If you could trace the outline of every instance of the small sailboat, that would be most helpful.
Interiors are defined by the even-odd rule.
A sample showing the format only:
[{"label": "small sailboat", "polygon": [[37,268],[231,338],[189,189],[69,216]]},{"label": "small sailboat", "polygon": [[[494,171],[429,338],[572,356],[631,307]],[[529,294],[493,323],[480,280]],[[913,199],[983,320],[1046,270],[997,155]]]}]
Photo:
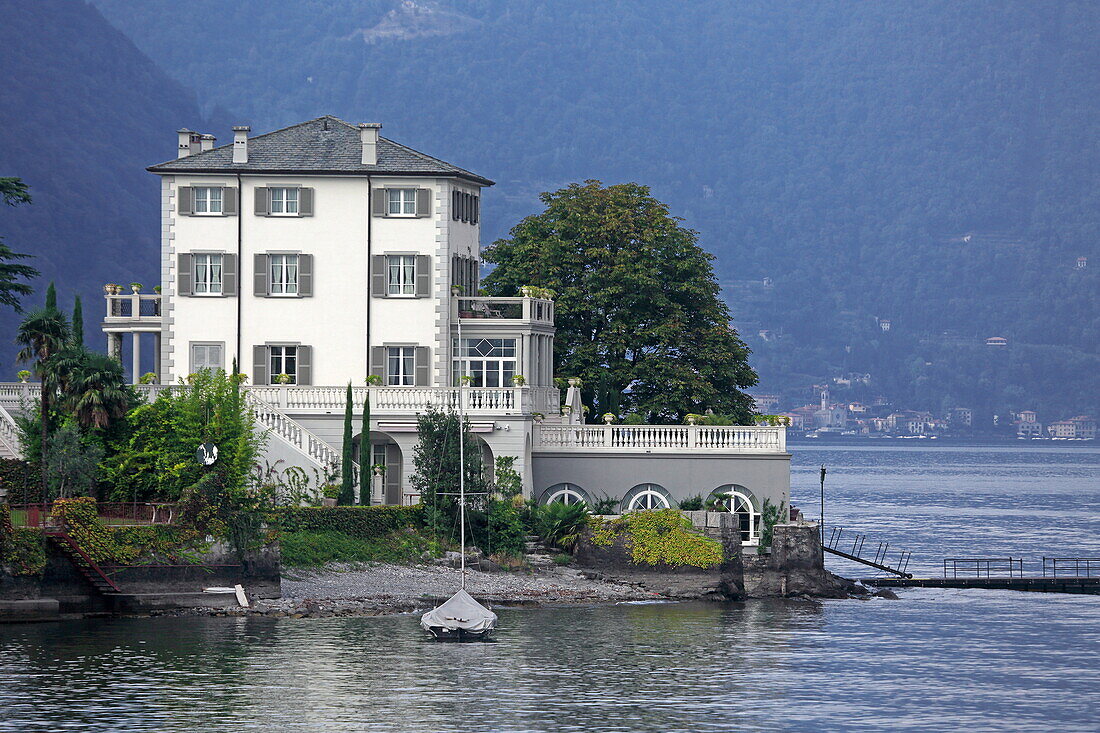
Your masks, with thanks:
[{"label": "small sailboat", "polygon": [[[462,641],[488,638],[496,626],[497,615],[477,602],[466,590],[465,515],[466,504],[464,446],[462,400],[462,386],[460,382],[458,407],[459,471],[459,491],[458,496],[460,509],[461,581],[460,589],[447,601],[421,616],[421,626],[437,640],[446,641]],[[459,338],[461,341],[461,325],[459,325]]]}]

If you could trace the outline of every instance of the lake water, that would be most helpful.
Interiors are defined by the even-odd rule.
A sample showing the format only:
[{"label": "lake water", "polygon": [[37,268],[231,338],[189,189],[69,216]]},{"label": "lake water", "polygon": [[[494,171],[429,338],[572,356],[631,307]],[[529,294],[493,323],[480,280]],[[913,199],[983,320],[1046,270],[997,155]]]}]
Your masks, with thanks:
[{"label": "lake water", "polygon": [[[901,592],[901,600],[622,605],[614,607],[500,611],[501,629],[495,643],[454,645],[425,642],[413,617],[330,619],[202,618],[125,619],[0,626],[0,731],[93,730],[162,731],[534,731],[911,730],[1100,731],[1100,596],[915,589]],[[939,572],[941,557],[1007,555],[1036,561],[1044,554],[1100,556],[1100,450],[1088,448],[824,447],[795,446],[794,502],[816,516],[818,464],[827,463],[826,518],[914,551],[911,568]],[[864,575],[847,564],[837,570]]]}]

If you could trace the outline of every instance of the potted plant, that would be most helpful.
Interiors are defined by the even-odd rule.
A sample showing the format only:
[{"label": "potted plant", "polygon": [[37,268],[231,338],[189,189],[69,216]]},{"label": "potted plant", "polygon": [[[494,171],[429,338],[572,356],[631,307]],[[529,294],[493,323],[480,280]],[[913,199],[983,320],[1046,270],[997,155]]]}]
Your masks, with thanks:
[{"label": "potted plant", "polygon": [[383,381],[381,376],[376,374],[371,374],[366,376],[365,383],[369,386],[378,386],[382,385]]},{"label": "potted plant", "polygon": [[702,420],[702,416],[694,413],[690,413],[685,416],[686,423],[689,425],[695,425]]},{"label": "potted plant", "polygon": [[134,294],[139,294],[144,286],[141,283],[133,282],[129,284],[131,289]]},{"label": "potted plant", "polygon": [[571,377],[567,379],[569,387],[581,387],[581,379],[578,377]]},{"label": "potted plant", "polygon": [[285,385],[290,384],[291,378],[289,374],[283,373],[274,376],[274,383],[281,385]]},{"label": "potted plant", "polygon": [[384,476],[387,468],[385,464],[373,464],[371,467],[373,474],[377,476]]},{"label": "potted plant", "polygon": [[561,409],[561,413],[563,416],[567,416],[571,414],[572,410],[572,405],[563,405]]},{"label": "potted plant", "polygon": [[452,296],[457,297],[461,296],[464,290],[461,285],[452,285],[451,292]]},{"label": "potted plant", "polygon": [[23,369],[16,373],[18,378],[19,378],[20,382],[26,384],[31,376],[31,371]]},{"label": "potted plant", "polygon": [[513,386],[521,387],[526,385],[526,377],[520,374],[515,374],[512,378]]},{"label": "potted plant", "polygon": [[158,295],[162,293],[162,286],[160,285],[155,285],[153,289],[156,294],[158,294]]},{"label": "potted plant", "polygon": [[150,385],[158,383],[158,377],[156,373],[152,372],[147,372],[141,376],[139,380],[140,384],[145,385]]},{"label": "potted plant", "polygon": [[524,297],[534,297],[535,288],[532,286],[522,286],[520,289],[521,295]]},{"label": "potted plant", "polygon": [[107,283],[104,287],[105,293],[109,295],[117,295],[121,293],[121,286],[117,284],[113,283]]},{"label": "potted plant", "polygon": [[533,412],[532,417],[535,422],[541,423],[545,418],[544,413],[540,412]]},{"label": "potted plant", "polygon": [[604,413],[602,417],[605,424],[610,425],[613,423],[616,417],[613,413],[609,412]]},{"label": "potted plant", "polygon": [[474,380],[472,376],[468,375],[462,375],[460,378],[460,385],[465,387],[471,386]]},{"label": "potted plant", "polygon": [[322,506],[327,507],[336,507],[340,491],[340,486],[332,484],[326,484],[322,490]]}]

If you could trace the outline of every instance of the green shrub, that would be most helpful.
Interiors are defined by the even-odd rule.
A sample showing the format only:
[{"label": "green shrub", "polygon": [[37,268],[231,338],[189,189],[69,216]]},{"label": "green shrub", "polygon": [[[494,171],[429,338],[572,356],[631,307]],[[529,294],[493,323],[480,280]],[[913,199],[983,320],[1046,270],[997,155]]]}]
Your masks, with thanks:
[{"label": "green shrub", "polygon": [[42,491],[42,480],[38,464],[18,459],[6,459],[0,459],[0,489],[7,489],[7,503],[14,505],[43,502]]},{"label": "green shrub", "polygon": [[306,567],[319,566],[331,562],[408,562],[416,559],[429,548],[429,541],[415,530],[406,528],[368,539],[354,537],[339,531],[307,531],[285,532],[281,535],[281,558],[284,565],[292,567]]},{"label": "green shrub", "polygon": [[693,532],[690,521],[676,509],[631,512],[614,520],[605,521],[593,516],[589,520],[593,543],[600,546],[610,546],[618,533],[626,532],[628,547],[633,563],[643,565],[665,565],[674,567],[687,566],[703,568],[714,567],[723,561],[722,543]]},{"label": "green shrub", "polygon": [[533,532],[540,536],[544,542],[570,551],[575,545],[581,533],[588,524],[589,511],[586,504],[567,504],[556,502],[550,504],[532,507]]},{"label": "green shrub", "polygon": [[422,505],[409,507],[399,506],[349,506],[325,508],[321,507],[290,507],[279,509],[275,514],[275,522],[283,532],[339,532],[354,538],[369,539],[386,535],[396,530],[408,528],[418,529],[424,526],[424,509]]},{"label": "green shrub", "polygon": [[679,502],[679,509],[683,511],[693,511],[702,510],[704,505],[703,497],[699,494],[688,497]]},{"label": "green shrub", "polygon": [[39,530],[28,528],[17,528],[5,531],[0,527],[0,565],[8,568],[12,574],[25,576],[41,574],[47,563],[47,557],[44,534]]},{"label": "green shrub", "polygon": [[555,564],[561,566],[565,566],[570,564],[573,559],[571,555],[562,553],[555,555],[552,559]]}]

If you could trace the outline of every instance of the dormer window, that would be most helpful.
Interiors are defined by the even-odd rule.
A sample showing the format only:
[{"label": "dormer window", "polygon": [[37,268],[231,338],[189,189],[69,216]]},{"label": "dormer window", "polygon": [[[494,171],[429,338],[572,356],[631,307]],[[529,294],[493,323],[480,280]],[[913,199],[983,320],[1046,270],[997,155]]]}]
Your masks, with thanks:
[{"label": "dormer window", "polygon": [[270,215],[276,215],[295,216],[299,215],[299,195],[300,189],[296,187],[269,187],[270,195]]},{"label": "dormer window", "polygon": [[413,188],[386,188],[388,208],[386,213],[390,216],[417,216],[416,193],[417,189]]},{"label": "dormer window", "polygon": [[223,187],[192,187],[192,213],[198,215],[214,215],[221,216],[223,213]]}]

